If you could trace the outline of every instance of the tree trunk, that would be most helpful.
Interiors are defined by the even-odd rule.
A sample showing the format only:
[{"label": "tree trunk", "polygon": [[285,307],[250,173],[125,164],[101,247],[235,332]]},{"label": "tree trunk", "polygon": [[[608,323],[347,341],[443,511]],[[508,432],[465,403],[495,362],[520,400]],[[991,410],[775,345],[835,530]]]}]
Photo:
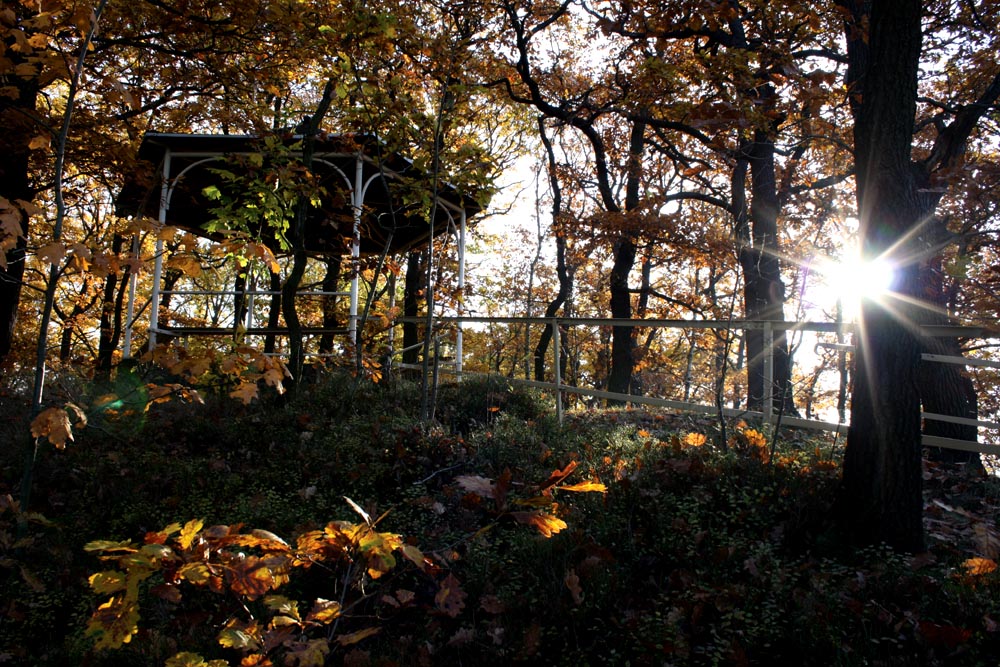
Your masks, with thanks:
[{"label": "tree trunk", "polygon": [[[422,251],[409,251],[404,283],[403,312],[405,318],[416,318],[419,313],[419,298],[423,283],[423,270]],[[417,321],[404,321],[403,326],[403,347],[406,351],[402,355],[403,364],[417,364],[419,360],[419,338]]]},{"label": "tree trunk", "polygon": [[[749,166],[751,183],[751,198],[749,208],[749,229],[743,229],[739,258],[744,277],[744,312],[747,320],[782,322],[785,287],[781,277],[777,237],[779,204],[775,175],[774,142],[765,132],[757,130],[753,141],[745,145],[743,151]],[[795,408],[790,389],[791,364],[785,331],[774,331],[771,353],[773,360],[773,372],[772,405],[775,410],[795,415]],[[748,382],[748,409],[761,411],[765,393],[764,380],[764,333],[760,330],[748,330],[746,334]]]},{"label": "tree trunk", "polygon": [[[29,140],[46,130],[36,125],[34,120],[38,90],[37,81],[9,75],[4,84],[16,93],[0,105],[0,167],[0,198],[6,199],[18,216],[21,235],[5,254],[6,268],[0,268],[0,364],[11,351],[21,293],[29,228],[28,217],[18,202],[31,202],[35,194],[29,175]],[[7,72],[23,62],[23,57],[8,48],[5,56],[11,60]],[[15,3],[13,7],[19,19],[31,14],[22,3]]]},{"label": "tree trunk", "polygon": [[[269,289],[271,296],[268,314],[268,329],[274,330],[278,328],[282,311],[281,276],[279,272],[271,272],[269,275]],[[276,348],[276,336],[273,334],[269,334],[265,336],[264,349],[264,354],[273,354]]]},{"label": "tree trunk", "polygon": [[[886,304],[869,299],[862,303],[857,341],[855,384],[843,474],[841,506],[843,520],[856,540],[862,543],[885,542],[897,549],[915,552],[923,548],[920,395],[918,385],[920,346],[907,321],[914,313],[905,298],[919,296],[918,266],[911,262],[898,268],[893,288],[903,297]],[[913,241],[908,235],[919,222],[922,208],[911,159],[921,39],[921,3],[917,0],[877,0],[870,5],[869,34],[857,33],[868,5],[850,4],[858,25],[848,28],[848,82],[855,122],[854,135],[858,207],[860,214],[863,257],[872,259],[890,251],[894,259],[912,257]]]},{"label": "tree trunk", "polygon": [[[625,229],[614,245],[614,261],[609,280],[610,308],[612,319],[632,319],[631,293],[628,280],[636,258],[637,248],[635,233]],[[641,394],[641,389],[635,382],[634,374],[636,343],[634,326],[615,326],[612,333],[611,365],[608,380],[608,391],[625,394]],[[635,122],[631,128],[628,168],[626,183],[625,212],[632,212],[638,207],[642,170],[642,159],[645,143],[645,123]],[[609,401],[609,405],[622,403],[622,401]]]},{"label": "tree trunk", "polygon": [[[323,292],[336,292],[340,283],[341,269],[341,260],[340,255],[325,259],[326,267],[322,287]],[[338,298],[334,296],[322,296],[323,308],[323,327],[327,329],[337,328],[338,324],[336,309]],[[324,354],[329,354],[333,352],[334,333],[323,333],[320,338],[319,351]],[[360,341],[360,332],[358,332],[358,341]]]},{"label": "tree trunk", "polygon": [[[114,352],[117,348],[121,337],[124,299],[131,273],[130,265],[126,263],[120,278],[115,272],[109,272],[105,280],[102,296],[100,323],[100,333],[96,366],[97,376],[108,378],[112,369]],[[124,237],[117,233],[113,235],[111,249],[113,256],[120,258],[124,245]]]}]

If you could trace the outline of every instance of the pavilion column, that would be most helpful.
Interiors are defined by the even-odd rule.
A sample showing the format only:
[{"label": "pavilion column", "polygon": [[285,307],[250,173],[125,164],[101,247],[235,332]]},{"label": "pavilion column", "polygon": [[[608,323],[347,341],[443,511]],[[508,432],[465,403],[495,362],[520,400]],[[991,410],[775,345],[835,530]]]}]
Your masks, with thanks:
[{"label": "pavilion column", "polygon": [[363,170],[363,161],[361,153],[356,156],[355,182],[352,195],[353,221],[353,227],[351,251],[351,277],[350,300],[350,315],[348,329],[348,335],[351,343],[357,346],[358,340],[359,268],[360,246],[360,228],[364,195]]},{"label": "pavilion column", "polygon": [[[149,342],[148,346],[151,351],[155,346],[158,324],[161,282],[163,267],[164,242],[158,233],[154,262],[154,270],[150,306]],[[160,203],[158,215],[159,228],[166,226],[167,214],[171,192],[170,183],[171,152],[169,148],[164,153]]]}]

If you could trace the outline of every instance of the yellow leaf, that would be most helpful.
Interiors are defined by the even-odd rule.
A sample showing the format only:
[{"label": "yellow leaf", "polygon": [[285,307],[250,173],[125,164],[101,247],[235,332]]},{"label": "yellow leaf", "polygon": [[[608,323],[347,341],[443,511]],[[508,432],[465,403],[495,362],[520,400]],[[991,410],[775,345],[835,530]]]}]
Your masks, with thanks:
[{"label": "yellow leaf", "polygon": [[193,584],[200,585],[208,582],[211,577],[211,573],[208,567],[203,563],[194,562],[185,564],[177,570],[177,575]]},{"label": "yellow leaf", "polygon": [[198,532],[201,530],[204,524],[201,519],[195,519],[186,523],[177,539],[182,549],[186,550],[189,549]]},{"label": "yellow leaf", "polygon": [[406,558],[415,564],[419,568],[423,571],[426,567],[426,564],[424,555],[417,547],[406,544],[400,545],[400,550]]},{"label": "yellow leaf", "polygon": [[123,596],[115,596],[99,606],[88,622],[86,634],[96,637],[95,648],[119,648],[122,644],[129,643],[131,639],[138,631],[137,625],[139,617],[138,607],[135,601]]}]

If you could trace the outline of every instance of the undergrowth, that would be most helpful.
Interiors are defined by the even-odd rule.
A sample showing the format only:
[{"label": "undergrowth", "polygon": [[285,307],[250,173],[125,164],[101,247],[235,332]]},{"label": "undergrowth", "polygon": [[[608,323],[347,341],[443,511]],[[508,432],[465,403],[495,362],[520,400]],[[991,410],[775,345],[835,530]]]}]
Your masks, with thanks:
[{"label": "undergrowth", "polygon": [[[0,664],[93,666],[252,664],[434,665],[439,664],[691,665],[814,664],[818,665],[993,664],[1000,645],[1000,578],[994,566],[1000,544],[993,521],[1000,498],[997,482],[930,465],[926,472],[928,552],[906,557],[879,547],[858,551],[846,547],[830,517],[840,467],[832,443],[791,431],[774,434],[741,422],[729,425],[730,442],[720,443],[712,421],[629,409],[574,413],[560,426],[542,396],[512,388],[497,377],[443,388],[433,429],[418,423],[418,388],[401,380],[375,385],[334,374],[289,403],[266,398],[247,407],[219,398],[202,407],[165,402],[145,413],[117,414],[84,431],[63,452],[43,451],[37,464],[31,512],[14,503],[22,458],[17,446],[4,450],[0,511]],[[138,630],[119,649],[95,648],[95,643],[118,645],[91,620],[101,604],[124,595],[133,576]],[[258,573],[258,587],[233,584],[243,570]]]}]

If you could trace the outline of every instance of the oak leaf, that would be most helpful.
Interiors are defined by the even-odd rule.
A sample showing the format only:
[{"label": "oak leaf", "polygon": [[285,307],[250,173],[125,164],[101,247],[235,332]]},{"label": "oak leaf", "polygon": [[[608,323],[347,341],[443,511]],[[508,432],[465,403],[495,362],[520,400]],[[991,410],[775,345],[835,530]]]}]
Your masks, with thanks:
[{"label": "oak leaf", "polygon": [[453,573],[449,573],[447,577],[442,581],[439,589],[435,597],[435,604],[437,608],[451,618],[456,618],[465,606],[465,599],[467,595],[461,588],[460,583]]},{"label": "oak leaf", "polygon": [[511,512],[511,517],[520,523],[533,526],[545,537],[550,537],[554,534],[559,532],[567,527],[567,523],[553,515],[538,511],[529,512],[525,511]]}]

